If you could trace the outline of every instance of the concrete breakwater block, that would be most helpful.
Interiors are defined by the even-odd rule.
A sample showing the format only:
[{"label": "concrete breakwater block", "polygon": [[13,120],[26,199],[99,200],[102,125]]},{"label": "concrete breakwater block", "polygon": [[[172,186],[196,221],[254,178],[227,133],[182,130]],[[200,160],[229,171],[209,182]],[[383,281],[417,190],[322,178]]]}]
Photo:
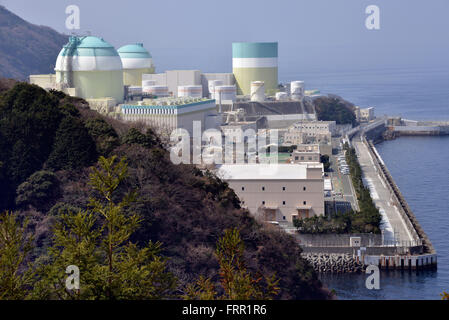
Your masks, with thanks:
[{"label": "concrete breakwater block", "polygon": [[316,272],[325,273],[358,273],[364,271],[364,265],[351,255],[347,254],[337,254],[315,253],[303,253],[302,257],[309,261],[309,262],[313,267]]}]

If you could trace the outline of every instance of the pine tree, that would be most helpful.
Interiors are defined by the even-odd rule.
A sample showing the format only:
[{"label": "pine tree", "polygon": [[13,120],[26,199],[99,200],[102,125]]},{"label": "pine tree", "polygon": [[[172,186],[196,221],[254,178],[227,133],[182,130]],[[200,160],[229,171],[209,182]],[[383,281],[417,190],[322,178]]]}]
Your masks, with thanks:
[{"label": "pine tree", "polygon": [[28,298],[29,288],[32,282],[33,276],[32,268],[27,267],[27,260],[32,249],[32,237],[26,235],[26,231],[27,221],[21,224],[12,213],[6,212],[0,215],[0,300],[22,300]]},{"label": "pine tree", "polygon": [[217,243],[216,254],[220,267],[219,273],[221,286],[224,292],[220,297],[212,281],[201,276],[195,283],[187,286],[186,293],[182,298],[187,299],[212,300],[216,299],[235,300],[270,299],[276,297],[280,290],[278,286],[279,281],[274,274],[270,277],[262,277],[259,273],[254,276],[247,270],[244,256],[245,248],[239,232],[236,228],[225,230],[225,234]]},{"label": "pine tree", "polygon": [[[165,259],[160,256],[161,244],[149,242],[146,247],[140,248],[129,240],[131,235],[139,228],[140,218],[135,214],[126,214],[124,209],[130,205],[137,198],[135,192],[128,192],[120,201],[116,201],[117,195],[117,189],[127,176],[127,165],[123,157],[120,161],[114,156],[110,158],[99,157],[99,168],[94,168],[90,178],[90,183],[96,195],[90,199],[89,210],[66,214],[62,216],[54,231],[54,243],[49,252],[49,261],[42,265],[39,273],[42,277],[35,290],[35,298],[58,299],[161,299],[169,297],[176,284],[175,278],[167,271]],[[78,266],[80,273],[80,290],[68,290],[65,286],[65,268],[70,265]]]}]

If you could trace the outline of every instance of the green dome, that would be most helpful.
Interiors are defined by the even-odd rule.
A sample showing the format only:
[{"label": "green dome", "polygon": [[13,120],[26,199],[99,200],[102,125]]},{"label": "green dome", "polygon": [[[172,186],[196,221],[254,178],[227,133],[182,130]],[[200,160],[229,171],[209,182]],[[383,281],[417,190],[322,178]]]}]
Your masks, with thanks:
[{"label": "green dome", "polygon": [[134,44],[126,45],[118,49],[118,52],[121,58],[144,58],[142,59],[148,58],[152,58],[151,54],[145,49],[142,43],[137,43],[139,44]]},{"label": "green dome", "polygon": [[[82,36],[84,37],[71,36],[68,43],[63,47],[58,56],[56,63],[55,70],[60,71],[66,71],[70,70],[75,71],[112,70],[122,70],[122,65],[121,60],[115,48],[103,39],[95,36]],[[69,62],[73,65],[69,66],[66,57],[70,57],[74,58]]]}]

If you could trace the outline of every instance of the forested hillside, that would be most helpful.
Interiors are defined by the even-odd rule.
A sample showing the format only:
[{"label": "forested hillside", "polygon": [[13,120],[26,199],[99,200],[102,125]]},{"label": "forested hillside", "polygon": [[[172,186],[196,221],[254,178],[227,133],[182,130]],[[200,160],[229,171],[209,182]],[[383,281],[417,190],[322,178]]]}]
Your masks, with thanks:
[{"label": "forested hillside", "polygon": [[[47,92],[37,86],[19,83],[7,90],[13,83],[1,81],[0,106],[0,212],[10,211],[17,222],[29,221],[23,232],[33,236],[32,249],[22,264],[55,261],[44,265],[56,265],[57,260],[48,249],[63,237],[64,233],[55,233],[56,228],[69,215],[80,212],[86,214],[78,219],[87,219],[93,214],[96,218],[93,228],[106,219],[96,215],[91,203],[100,206],[99,187],[93,185],[92,174],[95,168],[105,170],[97,163],[99,157],[123,159],[127,174],[121,176],[110,201],[116,202],[127,197],[128,192],[135,191],[135,199],[119,210],[132,220],[135,214],[139,222],[128,239],[143,249],[149,242],[162,244],[157,251],[166,261],[167,270],[176,280],[176,286],[171,293],[174,298],[184,295],[187,287],[203,276],[218,285],[220,281],[219,271],[221,267],[216,249],[218,240],[225,235],[225,230],[237,228],[245,248],[244,253],[245,265],[252,274],[261,274],[265,280],[275,276],[279,281],[279,291],[274,297],[285,299],[322,299],[328,297],[328,292],[322,288],[312,268],[300,255],[301,250],[292,237],[259,224],[244,210],[240,208],[240,201],[227,184],[208,172],[202,172],[190,165],[174,165],[170,162],[168,153],[151,129],[131,127],[121,122],[103,117],[90,109],[84,100],[69,97],[59,91]],[[141,297],[128,292],[130,298]]]}]

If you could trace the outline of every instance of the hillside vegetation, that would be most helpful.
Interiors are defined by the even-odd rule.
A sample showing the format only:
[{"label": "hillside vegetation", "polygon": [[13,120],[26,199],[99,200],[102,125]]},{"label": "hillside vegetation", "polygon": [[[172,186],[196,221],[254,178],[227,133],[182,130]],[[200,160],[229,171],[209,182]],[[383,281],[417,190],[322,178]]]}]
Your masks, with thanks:
[{"label": "hillside vegetation", "polygon": [[315,99],[313,101],[317,115],[319,121],[336,121],[337,124],[352,124],[353,126],[357,124],[356,117],[354,111],[354,105],[337,96],[329,95],[331,96],[322,96]]},{"label": "hillside vegetation", "polygon": [[0,77],[12,78],[20,80],[24,80],[31,74],[43,74],[54,73],[54,69],[56,58],[63,45],[67,42],[67,36],[63,35],[48,27],[35,25],[27,22],[0,5]]},{"label": "hillside vegetation", "polygon": [[[33,237],[33,248],[23,263],[52,261],[51,249],[62,233],[54,233],[63,221],[88,221],[92,203],[99,199],[99,187],[92,188],[92,173],[102,168],[98,162],[99,157],[123,159],[127,168],[110,201],[117,204],[133,189],[136,193],[135,199],[121,209],[132,226],[129,238],[137,247],[127,252],[134,257],[151,243],[161,243],[160,247],[150,246],[147,252],[154,260],[156,253],[165,259],[167,269],[176,280],[176,289],[171,293],[176,297],[192,294],[185,291],[193,283],[206,279],[215,285],[220,283],[219,271],[220,267],[216,252],[217,242],[225,235],[225,231],[236,227],[245,247],[243,256],[245,263],[244,273],[262,274],[265,279],[279,278],[276,298],[287,299],[321,299],[329,297],[328,291],[323,289],[312,268],[300,255],[301,250],[292,237],[259,224],[244,210],[240,208],[240,200],[227,184],[209,172],[203,172],[190,165],[174,165],[170,162],[168,153],[151,129],[140,130],[118,121],[103,117],[90,109],[84,100],[69,97],[58,91],[47,92],[39,87],[18,82],[10,89],[0,93],[0,213],[9,210],[17,221],[29,221],[24,230]],[[136,224],[130,222],[133,217],[140,222]],[[81,217],[71,217],[80,211]],[[143,255],[140,263],[146,261]]]}]

